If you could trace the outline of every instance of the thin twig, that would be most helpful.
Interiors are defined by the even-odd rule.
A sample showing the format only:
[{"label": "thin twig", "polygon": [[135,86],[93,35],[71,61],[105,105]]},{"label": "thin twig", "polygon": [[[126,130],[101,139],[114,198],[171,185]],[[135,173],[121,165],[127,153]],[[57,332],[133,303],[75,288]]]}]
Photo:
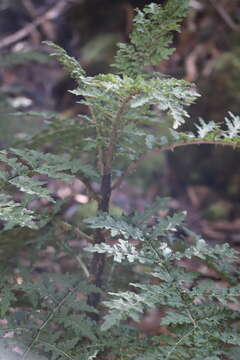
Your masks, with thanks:
[{"label": "thin twig", "polygon": [[[49,39],[53,41],[55,37],[54,34],[54,24],[50,22],[47,18],[43,23],[40,24],[40,26],[47,37]],[[32,0],[22,0],[24,6],[28,12],[31,17],[33,21],[38,17],[38,10],[37,10],[32,2]],[[40,36],[39,32],[36,31],[37,35],[40,40]]]},{"label": "thin twig", "polygon": [[82,231],[79,227],[75,227],[74,229],[73,227],[73,231],[78,235],[79,235],[87,240],[92,243],[93,243],[94,239],[93,237],[89,235]]},{"label": "thin twig", "polygon": [[82,259],[80,254],[75,254],[73,249],[69,246],[69,244],[63,241],[61,242],[63,247],[66,251],[71,253],[71,254],[77,261],[79,265],[82,269],[87,279],[89,279],[90,275],[90,274],[85,264]]},{"label": "thin twig", "polygon": [[71,360],[73,360],[75,359],[68,354],[54,345],[45,341],[40,340],[40,343],[44,344],[52,348],[67,358]]},{"label": "thin twig", "polygon": [[82,260],[80,255],[79,253],[76,257],[76,259],[78,262],[84,273],[87,278],[88,280],[90,276],[90,274],[86,266]]},{"label": "thin twig", "polygon": [[79,180],[82,181],[82,182],[85,186],[87,190],[90,197],[91,198],[97,201],[98,203],[100,199],[98,193],[94,190],[90,181],[89,180],[89,179],[82,177],[80,177]]},{"label": "thin twig", "polygon": [[25,8],[33,20],[37,17],[37,12],[34,5],[33,4],[31,0],[22,0],[22,2]]},{"label": "thin twig", "polygon": [[37,331],[30,344],[23,354],[22,359],[24,360],[28,357],[27,356],[32,349],[35,344],[38,340],[41,332],[48,324],[51,321],[55,314],[60,308],[62,306],[69,296],[73,294],[73,292],[76,290],[76,286],[74,289],[70,289],[68,292],[57,305],[48,316],[47,318],[39,328]]},{"label": "thin twig", "polygon": [[218,141],[212,140],[192,140],[194,141],[184,142],[185,141],[175,143],[170,145],[162,146],[151,151],[141,156],[141,157],[130,164],[121,176],[116,179],[114,185],[113,183],[112,190],[113,190],[119,187],[122,183],[125,178],[131,173],[136,170],[139,165],[144,161],[152,157],[153,156],[166,151],[173,151],[175,148],[188,146],[195,145],[219,145],[226,146],[234,148],[239,148],[240,144],[232,144],[232,143],[219,140]]},{"label": "thin twig", "polygon": [[175,351],[178,346],[183,340],[191,335],[191,333],[193,333],[195,329],[195,327],[192,328],[192,329],[179,339],[180,340],[175,343],[175,344],[168,353],[166,357],[166,360],[168,360],[170,356],[173,352],[174,351]]},{"label": "thin twig", "polygon": [[34,21],[33,22],[28,24],[20,30],[4,38],[0,41],[0,49],[9,46],[31,34],[31,32],[35,30],[35,28],[44,22],[48,20],[52,20],[59,16],[64,10],[67,4],[67,0],[61,0],[63,1],[58,1],[57,4],[50,9],[44,14],[40,16]]},{"label": "thin twig", "polygon": [[226,11],[221,4],[220,5],[218,0],[218,2],[215,0],[210,0],[210,1],[215,9],[216,9],[219,14],[225,22],[231,29],[235,31],[239,31],[240,30],[240,26],[234,22],[230,16]]},{"label": "thin twig", "polygon": [[[22,0],[22,4],[23,4],[26,10],[31,18],[32,22],[33,21],[38,17],[38,13],[35,8],[31,0]],[[41,40],[41,35],[37,28],[35,28],[34,31],[31,32],[31,36],[35,44],[39,44]]]}]

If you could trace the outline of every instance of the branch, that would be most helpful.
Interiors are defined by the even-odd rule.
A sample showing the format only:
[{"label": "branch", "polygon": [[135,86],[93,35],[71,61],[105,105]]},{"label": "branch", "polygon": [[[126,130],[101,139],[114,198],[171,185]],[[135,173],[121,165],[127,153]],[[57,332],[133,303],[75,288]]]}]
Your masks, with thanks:
[{"label": "branch", "polygon": [[[67,243],[62,240],[61,243],[64,250],[65,250],[73,256],[76,260],[83,271],[83,272],[87,279],[89,279],[90,275],[88,269],[83,261],[81,256],[79,252],[79,254],[76,254],[74,250],[70,247],[68,243]],[[62,222],[64,226],[66,226],[71,229],[72,229],[72,225],[65,223]],[[78,229],[80,232],[82,234],[87,236],[87,235],[80,231],[82,230]]]},{"label": "branch", "polygon": [[34,21],[33,22],[28,24],[20,30],[15,33],[10,35],[6,37],[0,41],[0,49],[9,46],[18,41],[24,38],[29,35],[33,31],[37,28],[36,27],[48,20],[52,20],[59,16],[64,10],[67,4],[66,0],[61,0],[63,1],[56,2],[58,3],[54,6],[44,14],[40,16]]},{"label": "branch", "polygon": [[75,359],[64,351],[60,349],[54,345],[45,341],[40,340],[40,343],[44,345],[46,345],[51,348],[57,352],[58,352],[62,355],[71,360],[73,360]]},{"label": "branch", "polygon": [[240,148],[240,144],[234,144],[232,143],[219,140],[218,141],[212,140],[192,140],[194,141],[184,142],[185,141],[175,143],[170,145],[162,146],[142,155],[140,158],[131,163],[120,177],[116,179],[114,185],[113,183],[112,190],[113,190],[119,187],[122,183],[125,178],[131,173],[136,170],[137,167],[144,161],[150,158],[154,155],[158,154],[162,152],[171,150],[172,152],[175,148],[194,145],[204,145],[202,144],[211,145],[218,145],[227,146],[235,148]]},{"label": "branch", "polygon": [[[53,41],[55,39],[54,32],[54,25],[48,20],[50,19],[45,19],[47,20],[40,24],[40,25],[47,38]],[[27,11],[31,17],[33,21],[38,17],[38,12],[31,0],[22,0],[24,6]],[[38,41],[40,38],[40,34],[36,31],[38,37]]]},{"label": "branch", "polygon": [[31,0],[22,0],[22,2],[25,8],[33,20],[37,15],[37,11]]},{"label": "branch", "polygon": [[240,26],[234,22],[230,16],[226,11],[221,4],[220,4],[215,0],[210,0],[213,6],[225,22],[229,27],[230,28],[235,31],[239,31],[240,30]]},{"label": "branch", "polygon": [[96,201],[99,202],[100,200],[99,194],[94,190],[92,185],[90,181],[89,180],[89,179],[83,177],[79,177],[80,181],[82,181],[82,182],[85,186],[87,190],[90,197],[91,198]]},{"label": "branch", "polygon": [[48,324],[52,319],[55,314],[66,301],[69,296],[75,291],[77,287],[73,288],[75,289],[70,289],[68,292],[57,305],[48,316],[47,318],[42,324],[37,331],[30,344],[23,354],[22,359],[25,360],[33,347],[38,340],[41,332]]},{"label": "branch", "polygon": [[173,353],[183,340],[190,336],[195,330],[195,328],[194,326],[191,330],[184,335],[175,343],[167,354],[166,359],[167,360],[168,360],[171,354]]}]

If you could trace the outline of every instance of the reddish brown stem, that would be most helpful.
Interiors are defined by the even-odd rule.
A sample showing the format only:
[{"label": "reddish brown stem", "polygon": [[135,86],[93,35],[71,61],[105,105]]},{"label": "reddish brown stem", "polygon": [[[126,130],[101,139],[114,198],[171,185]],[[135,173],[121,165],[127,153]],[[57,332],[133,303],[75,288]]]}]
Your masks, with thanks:
[{"label": "reddish brown stem", "polygon": [[[103,276],[105,265],[105,254],[94,253],[93,257],[91,262],[90,271],[92,277],[92,281],[98,288],[102,288]],[[109,208],[109,204],[111,193],[111,172],[102,176],[101,189],[101,201],[100,199],[98,210],[102,212],[107,212],[108,214]],[[91,293],[88,298],[88,304],[96,308],[100,301],[100,293]],[[95,245],[106,241],[103,233],[101,229],[97,229],[95,239]],[[98,314],[90,313],[91,318],[97,321],[99,320]]]},{"label": "reddish brown stem", "polygon": [[119,187],[127,176],[131,173],[136,170],[139,165],[144,161],[150,158],[155,155],[165,151],[174,150],[175,148],[193,145],[200,145],[204,144],[211,145],[217,145],[228,146],[234,148],[239,148],[240,144],[234,144],[232,143],[219,140],[218,141],[212,140],[193,140],[195,141],[187,142],[183,142],[185,141],[175,143],[173,144],[159,147],[147,153],[146,153],[136,160],[129,165],[128,167],[120,177],[116,179],[114,185],[113,183],[112,190],[113,190]]}]

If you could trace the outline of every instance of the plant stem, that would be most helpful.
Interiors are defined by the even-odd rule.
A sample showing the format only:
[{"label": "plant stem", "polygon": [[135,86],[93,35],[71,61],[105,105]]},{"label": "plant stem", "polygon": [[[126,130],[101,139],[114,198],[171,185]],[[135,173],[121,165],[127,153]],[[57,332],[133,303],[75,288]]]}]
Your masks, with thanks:
[{"label": "plant stem", "polygon": [[105,174],[102,176],[101,187],[101,199],[99,205],[98,210],[102,212],[109,212],[109,204],[111,193],[111,173],[107,173],[109,174]]},{"label": "plant stem", "polygon": [[130,164],[120,177],[117,178],[114,183],[112,187],[112,190],[119,188],[125,178],[130,174],[135,171],[140,164],[144,161],[159,153],[167,151],[174,151],[175,148],[188,146],[195,145],[219,145],[223,146],[232,147],[233,149],[238,148],[240,147],[240,144],[235,144],[221,140],[204,140],[199,139],[199,140],[186,141],[182,141],[171,144],[158,147],[149,152],[144,154]]},{"label": "plant stem", "polygon": [[[105,255],[98,253],[94,253],[91,263],[90,270],[92,281],[98,288],[102,288],[103,278],[103,274],[105,266]],[[111,173],[102,175],[101,188],[101,199],[98,206],[98,210],[101,212],[109,213],[109,204],[111,193]],[[101,297],[100,293],[91,293],[88,298],[88,304],[96,308],[100,301],[100,297]],[[95,241],[95,245],[100,243],[105,242],[105,237],[102,230],[98,229],[96,232]],[[90,317],[95,320],[99,320],[99,315],[95,313],[90,313]]]},{"label": "plant stem", "polygon": [[[119,131],[122,125],[122,117],[126,109],[129,102],[132,98],[138,92],[133,92],[135,93],[131,94],[123,100],[115,116],[113,122],[110,136],[109,141],[109,145],[104,149],[100,146],[98,150],[98,153],[100,161],[100,169],[102,173],[101,185],[100,192],[100,199],[98,202],[98,211],[100,212],[109,213],[109,205],[112,189],[111,179],[111,175],[112,163],[115,151],[116,145],[118,141],[119,137]],[[102,288],[103,282],[103,276],[105,265],[105,254],[94,253],[90,267],[90,271],[92,279],[92,281],[98,288]],[[101,296],[100,293],[91,293],[88,298],[88,304],[96,308],[100,301]],[[95,236],[95,245],[106,241],[105,236],[102,230],[98,229]],[[99,315],[95,313],[90,313],[90,317],[95,320],[99,320]],[[97,120],[94,114],[93,109],[90,109],[94,120],[97,127]],[[99,136],[99,129],[97,129],[98,134]]]},{"label": "plant stem", "polygon": [[139,91],[135,91],[129,95],[124,99],[123,100],[115,116],[112,129],[110,136],[110,141],[105,156],[105,160],[107,172],[109,172],[112,166],[112,163],[116,147],[117,142],[118,142],[121,131],[120,130],[123,125],[122,123],[123,121],[123,115],[126,110],[131,99],[136,95],[140,93]]}]

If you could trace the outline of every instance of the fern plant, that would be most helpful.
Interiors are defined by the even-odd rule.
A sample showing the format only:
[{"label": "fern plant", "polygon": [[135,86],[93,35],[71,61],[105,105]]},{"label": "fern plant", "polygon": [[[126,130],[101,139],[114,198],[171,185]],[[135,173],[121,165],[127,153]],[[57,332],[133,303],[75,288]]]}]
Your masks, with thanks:
[{"label": "fern plant", "polygon": [[[152,69],[174,52],[169,46],[172,39],[172,31],[179,31],[181,22],[188,8],[188,1],[169,0],[164,7],[152,3],[136,14],[130,44],[120,44],[115,60],[115,73],[88,76],[79,63],[58,46],[52,43],[47,43],[54,51],[53,55],[77,83],[77,88],[71,91],[89,109],[88,114],[80,114],[80,119],[65,119],[50,113],[31,113],[30,116],[41,116],[48,120],[48,125],[43,131],[29,139],[23,146],[7,149],[0,152],[1,172],[0,218],[2,222],[2,259],[6,253],[4,245],[13,238],[21,240],[23,246],[32,250],[33,259],[37,258],[40,249],[52,246],[56,258],[63,251],[75,260],[80,270],[71,274],[58,274],[54,273],[34,274],[34,259],[29,264],[31,268],[12,262],[2,268],[0,304],[1,314],[2,353],[0,359],[10,355],[27,360],[33,352],[41,359],[113,359],[210,360],[237,359],[240,351],[239,320],[239,294],[237,258],[238,253],[226,244],[211,246],[199,236],[187,229],[184,224],[185,213],[174,213],[163,216],[159,215],[159,210],[166,210],[169,199],[160,199],[143,211],[130,214],[112,215],[110,207],[111,192],[120,187],[125,178],[143,161],[152,155],[182,146],[202,144],[212,144],[239,147],[240,117],[230,113],[225,120],[225,127],[200,119],[195,133],[186,133],[178,130],[189,116],[186,109],[199,96],[192,85],[184,81],[166,77]],[[70,182],[76,177],[84,183],[91,199],[97,202],[97,215],[86,219],[83,224],[70,224],[60,218],[59,210],[63,204],[54,198],[47,186],[49,178]],[[121,270],[126,265],[138,265],[142,270],[141,281],[130,283],[127,291],[114,292],[111,288],[111,276],[115,261]],[[152,336],[140,336],[136,324],[144,315],[147,309],[158,308],[161,314],[158,325],[166,330]],[[84,253],[73,248],[70,241],[76,235],[88,245]],[[47,210],[34,211],[32,204],[37,197],[49,202]],[[153,130],[158,120],[167,123],[168,133],[164,135]],[[213,271],[216,281],[210,280],[200,273],[203,264]],[[45,153],[38,149],[50,142],[55,144],[56,154]],[[27,227],[28,235],[22,235]]]}]

